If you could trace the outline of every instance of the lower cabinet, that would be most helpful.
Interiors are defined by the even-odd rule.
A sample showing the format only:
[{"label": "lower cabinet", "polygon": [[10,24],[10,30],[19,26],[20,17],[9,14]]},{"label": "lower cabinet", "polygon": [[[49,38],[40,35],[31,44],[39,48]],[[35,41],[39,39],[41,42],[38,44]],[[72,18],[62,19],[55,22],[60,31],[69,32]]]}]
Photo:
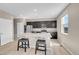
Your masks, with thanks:
[{"label": "lower cabinet", "polygon": [[51,35],[52,36],[51,39],[57,39],[57,32],[52,32]]}]

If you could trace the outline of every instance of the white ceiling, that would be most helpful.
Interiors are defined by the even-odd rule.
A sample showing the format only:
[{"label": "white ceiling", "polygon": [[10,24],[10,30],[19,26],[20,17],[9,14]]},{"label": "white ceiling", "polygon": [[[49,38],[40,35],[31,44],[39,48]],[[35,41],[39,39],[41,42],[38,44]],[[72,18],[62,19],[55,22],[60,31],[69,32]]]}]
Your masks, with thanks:
[{"label": "white ceiling", "polygon": [[0,3],[0,9],[4,11],[8,12],[13,15],[17,17],[24,17],[32,19],[35,18],[56,18],[61,11],[69,4],[67,3]]}]

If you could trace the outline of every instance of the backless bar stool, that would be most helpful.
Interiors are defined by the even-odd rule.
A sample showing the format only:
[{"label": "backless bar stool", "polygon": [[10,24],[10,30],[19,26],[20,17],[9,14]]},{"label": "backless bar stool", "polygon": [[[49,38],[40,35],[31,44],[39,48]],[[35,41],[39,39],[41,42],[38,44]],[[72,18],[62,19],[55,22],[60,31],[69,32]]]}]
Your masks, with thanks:
[{"label": "backless bar stool", "polygon": [[26,53],[26,48],[30,48],[29,45],[29,40],[26,38],[22,38],[18,40],[17,52],[18,50],[19,52],[19,48],[24,48]]},{"label": "backless bar stool", "polygon": [[[42,51],[44,51],[46,56],[46,42],[47,41],[38,39],[36,42],[35,55],[37,52],[37,50]],[[43,48],[45,49],[40,49]],[[42,48],[39,48],[40,47]]]}]

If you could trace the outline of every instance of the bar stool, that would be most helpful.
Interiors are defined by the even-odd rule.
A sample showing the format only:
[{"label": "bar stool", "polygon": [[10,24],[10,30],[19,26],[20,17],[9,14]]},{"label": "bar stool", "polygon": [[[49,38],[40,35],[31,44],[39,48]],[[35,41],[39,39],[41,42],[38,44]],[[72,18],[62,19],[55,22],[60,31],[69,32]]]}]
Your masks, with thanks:
[{"label": "bar stool", "polygon": [[26,49],[27,47],[30,48],[29,45],[29,40],[26,38],[22,38],[19,40],[18,41],[17,51],[19,51],[19,48],[24,48],[26,53]]},{"label": "bar stool", "polygon": [[[47,41],[38,39],[36,42],[35,55],[37,52],[37,50],[42,51],[44,51],[46,56],[46,42]],[[43,48],[45,49],[40,49]],[[42,48],[39,48],[40,47]]]}]

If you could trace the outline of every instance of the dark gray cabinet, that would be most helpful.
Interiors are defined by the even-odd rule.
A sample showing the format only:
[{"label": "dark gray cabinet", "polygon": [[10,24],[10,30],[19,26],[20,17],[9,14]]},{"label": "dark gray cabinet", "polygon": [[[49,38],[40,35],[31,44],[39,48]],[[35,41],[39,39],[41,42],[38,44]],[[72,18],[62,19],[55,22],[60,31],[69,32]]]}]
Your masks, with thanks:
[{"label": "dark gray cabinet", "polygon": [[51,35],[52,36],[51,39],[57,39],[57,32],[52,32]]},{"label": "dark gray cabinet", "polygon": [[40,28],[44,27],[49,28],[56,28],[57,26],[57,21],[37,21],[33,22],[27,22],[27,25],[32,25],[34,29],[35,28]]}]

